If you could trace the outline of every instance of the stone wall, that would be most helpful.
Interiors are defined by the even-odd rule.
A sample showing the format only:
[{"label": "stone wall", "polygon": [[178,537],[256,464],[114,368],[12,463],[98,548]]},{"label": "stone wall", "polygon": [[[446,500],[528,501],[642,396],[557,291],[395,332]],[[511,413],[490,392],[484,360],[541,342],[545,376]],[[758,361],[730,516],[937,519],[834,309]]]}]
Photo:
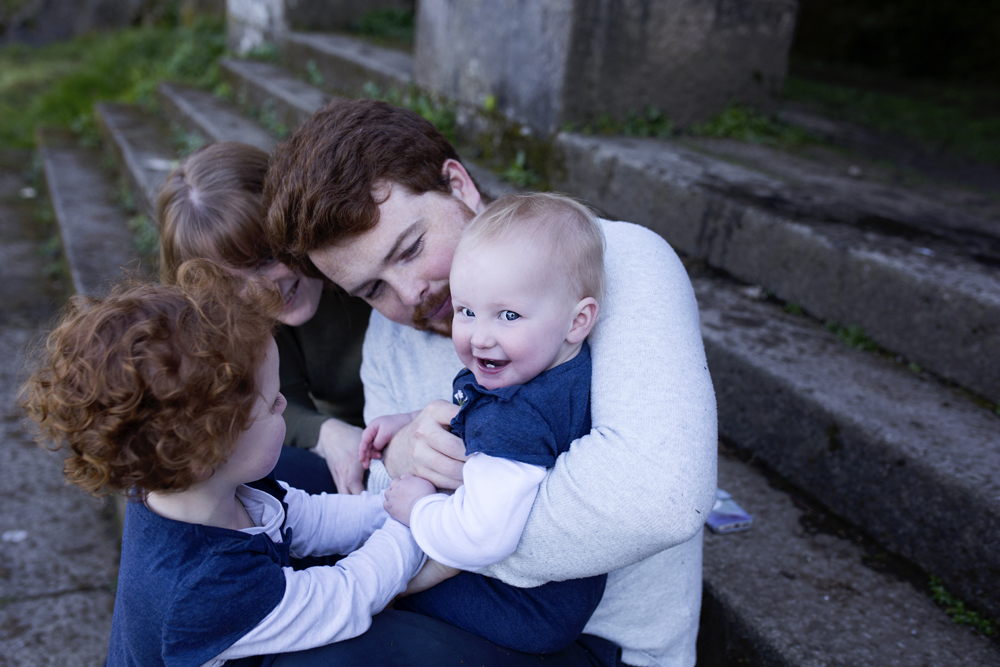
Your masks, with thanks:
[{"label": "stone wall", "polygon": [[787,57],[794,30],[798,0],[462,0],[420,0],[417,22],[415,75],[418,83],[458,102],[479,106],[490,96],[508,117],[549,135],[566,123],[586,124],[607,113],[622,121],[629,111],[638,112],[653,104],[680,126],[702,121],[736,101],[768,112],[775,108],[787,69]]}]

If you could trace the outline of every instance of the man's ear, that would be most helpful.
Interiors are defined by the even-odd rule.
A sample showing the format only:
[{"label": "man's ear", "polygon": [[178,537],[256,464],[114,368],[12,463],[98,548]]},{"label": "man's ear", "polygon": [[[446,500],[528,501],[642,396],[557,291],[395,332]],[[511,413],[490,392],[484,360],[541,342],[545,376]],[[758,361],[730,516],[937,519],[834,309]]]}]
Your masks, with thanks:
[{"label": "man's ear", "polygon": [[566,337],[566,341],[572,344],[580,343],[588,336],[596,323],[599,310],[598,302],[592,297],[586,297],[577,304],[571,328]]},{"label": "man's ear", "polygon": [[452,194],[465,203],[473,212],[478,213],[483,207],[482,198],[475,184],[465,168],[460,162],[454,159],[446,159],[442,169],[442,177],[448,180],[452,190]]}]

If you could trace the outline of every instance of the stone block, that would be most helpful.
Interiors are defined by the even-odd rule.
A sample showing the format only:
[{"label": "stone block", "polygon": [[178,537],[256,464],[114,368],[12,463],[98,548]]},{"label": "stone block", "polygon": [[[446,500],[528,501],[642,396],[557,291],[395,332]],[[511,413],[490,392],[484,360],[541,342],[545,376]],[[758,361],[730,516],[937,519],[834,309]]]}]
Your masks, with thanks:
[{"label": "stone block", "polygon": [[705,120],[732,103],[746,104],[765,111],[774,111],[784,79],[797,10],[797,0],[661,0],[551,0],[529,3],[518,0],[471,0],[457,4],[448,0],[421,0],[417,17],[415,68],[417,83],[459,102],[481,107],[491,97],[506,116],[547,136],[567,123],[586,124],[607,113],[622,121],[630,111],[639,112],[654,104],[680,127]]}]

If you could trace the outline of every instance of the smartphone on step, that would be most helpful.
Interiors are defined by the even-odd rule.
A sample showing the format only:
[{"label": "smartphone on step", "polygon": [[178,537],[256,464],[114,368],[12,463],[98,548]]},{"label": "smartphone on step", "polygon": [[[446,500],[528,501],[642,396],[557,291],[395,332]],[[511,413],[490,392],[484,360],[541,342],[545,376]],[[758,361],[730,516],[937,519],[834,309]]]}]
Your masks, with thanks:
[{"label": "smartphone on step", "polygon": [[753,523],[753,517],[749,514],[725,491],[721,489],[717,489],[715,505],[707,521],[707,525],[713,533],[720,534],[749,530]]}]

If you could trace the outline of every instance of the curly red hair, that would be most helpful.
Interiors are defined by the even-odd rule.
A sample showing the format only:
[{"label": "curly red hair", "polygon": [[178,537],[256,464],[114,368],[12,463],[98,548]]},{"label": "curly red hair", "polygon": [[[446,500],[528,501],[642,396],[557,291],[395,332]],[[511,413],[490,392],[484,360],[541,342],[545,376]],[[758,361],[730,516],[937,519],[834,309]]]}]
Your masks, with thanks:
[{"label": "curly red hair", "polygon": [[127,278],[105,298],[73,297],[57,326],[36,353],[36,365],[22,391],[22,405],[38,426],[38,441],[57,449],[67,445],[71,452],[63,468],[68,480],[97,495],[133,489],[139,492],[185,490],[226,460],[239,434],[247,427],[258,393],[254,374],[264,356],[281,299],[269,285],[247,281],[206,260],[192,260],[179,267],[176,284],[168,286]]}]

